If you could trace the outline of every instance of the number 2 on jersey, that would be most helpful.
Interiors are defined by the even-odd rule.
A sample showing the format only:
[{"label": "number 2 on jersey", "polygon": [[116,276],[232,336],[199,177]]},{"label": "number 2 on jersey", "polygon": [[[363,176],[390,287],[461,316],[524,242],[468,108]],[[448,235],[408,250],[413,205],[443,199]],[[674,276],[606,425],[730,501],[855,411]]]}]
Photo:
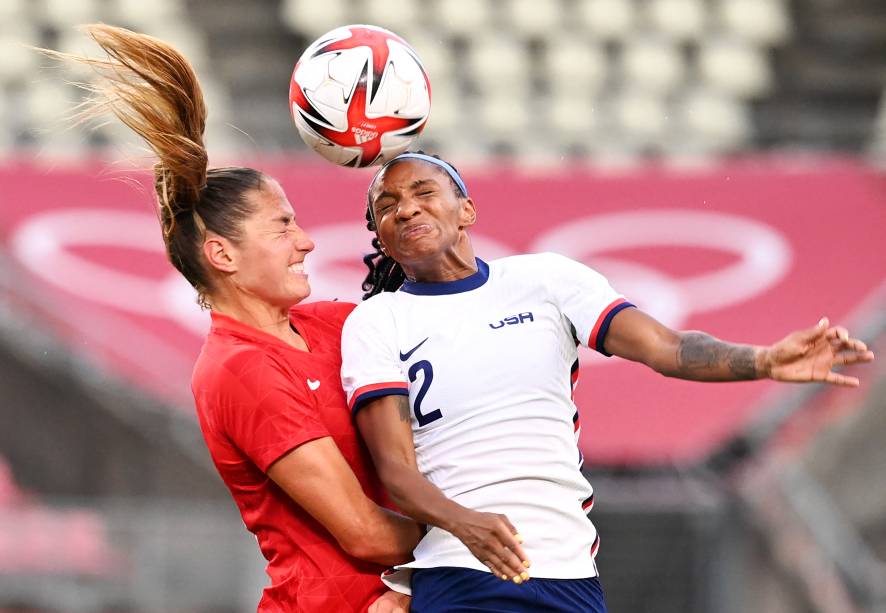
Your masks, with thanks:
[{"label": "number 2 on jersey", "polygon": [[426,414],[422,414],[421,405],[433,379],[433,369],[431,363],[426,360],[420,360],[412,365],[408,372],[410,382],[415,382],[419,371],[423,372],[423,380],[420,388],[416,396],[413,410],[420,428],[443,417],[440,409],[434,410]]}]

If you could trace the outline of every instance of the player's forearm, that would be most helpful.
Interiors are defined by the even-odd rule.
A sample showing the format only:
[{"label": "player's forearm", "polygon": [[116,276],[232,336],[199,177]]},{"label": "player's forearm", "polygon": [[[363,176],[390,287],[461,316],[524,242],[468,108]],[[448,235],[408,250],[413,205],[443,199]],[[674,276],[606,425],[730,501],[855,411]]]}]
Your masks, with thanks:
[{"label": "player's forearm", "polygon": [[677,337],[675,345],[667,352],[667,356],[652,366],[659,372],[667,376],[684,379],[700,381],[733,381],[757,379],[766,377],[766,348],[724,342],[705,333],[693,332],[681,332]]},{"label": "player's forearm", "polygon": [[412,559],[412,552],[420,540],[423,534],[422,527],[410,518],[377,506],[375,516],[369,523],[367,531],[359,536],[349,548],[349,553],[358,558],[390,566],[404,563]]},{"label": "player's forearm", "polygon": [[412,414],[408,397],[401,395],[391,395],[371,401],[357,414],[357,425],[370,451],[377,473],[401,511],[418,522],[436,526],[451,532],[469,510],[448,499],[439,489],[422,475],[417,466],[410,424]]},{"label": "player's forearm", "polygon": [[379,475],[398,507],[406,514],[419,522],[436,526],[448,531],[452,532],[467,509],[446,497],[440,490],[423,476],[416,468],[401,463],[389,462],[377,467]]}]

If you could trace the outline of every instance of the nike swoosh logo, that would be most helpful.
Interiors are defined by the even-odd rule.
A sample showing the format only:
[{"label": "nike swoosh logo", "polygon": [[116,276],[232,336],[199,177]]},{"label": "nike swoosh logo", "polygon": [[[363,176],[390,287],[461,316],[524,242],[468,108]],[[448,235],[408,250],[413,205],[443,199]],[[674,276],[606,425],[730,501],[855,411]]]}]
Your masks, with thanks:
[{"label": "nike swoosh logo", "polygon": [[404,354],[402,351],[399,354],[401,361],[407,361],[417,349],[427,341],[429,337],[427,337],[410,350]]},{"label": "nike swoosh logo", "polygon": [[319,388],[320,384],[320,380],[312,380],[308,378],[306,381],[308,386],[311,391],[315,391]]}]

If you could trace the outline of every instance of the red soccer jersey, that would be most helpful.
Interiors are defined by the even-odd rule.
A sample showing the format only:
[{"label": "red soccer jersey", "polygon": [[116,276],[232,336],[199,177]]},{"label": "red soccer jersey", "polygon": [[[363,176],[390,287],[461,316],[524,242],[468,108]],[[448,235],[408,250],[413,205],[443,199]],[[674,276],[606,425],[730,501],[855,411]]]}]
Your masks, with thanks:
[{"label": "red soccer jersey", "polygon": [[333,612],[364,611],[385,589],[378,578],[384,567],[352,558],[341,550],[333,536],[268,477],[265,470],[288,452],[310,440],[331,436],[369,497],[381,505],[388,501],[373,468],[368,452],[353,427],[340,379],[340,339],[342,324],[354,305],[331,302],[295,306],[290,313],[291,322],[309,346],[309,352],[299,351],[276,338],[226,316],[213,313],[211,329],[196,364],[191,382],[201,429],[217,469],[235,499],[247,528],[256,535],[261,551],[268,561],[267,570],[271,583],[262,596],[258,611],[270,613],[301,611]]}]

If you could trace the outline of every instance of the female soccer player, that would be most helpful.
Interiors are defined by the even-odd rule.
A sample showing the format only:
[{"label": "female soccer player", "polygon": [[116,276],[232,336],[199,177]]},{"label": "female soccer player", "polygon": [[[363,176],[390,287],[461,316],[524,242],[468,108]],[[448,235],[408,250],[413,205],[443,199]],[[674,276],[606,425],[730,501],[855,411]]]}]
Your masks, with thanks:
[{"label": "female soccer player", "polygon": [[[600,540],[586,514],[593,502],[593,491],[580,472],[581,458],[577,445],[578,414],[571,397],[579,342],[602,352],[642,363],[665,375],[704,382],[770,378],[782,381],[823,381],[840,385],[857,385],[858,380],[831,371],[834,365],[870,361],[874,355],[842,328],[830,327],[825,319],[768,347],[729,344],[703,333],[673,331],[624,300],[598,272],[553,253],[509,257],[487,263],[475,257],[467,232],[476,219],[475,206],[461,177],[449,163],[420,153],[405,153],[383,166],[369,186],[367,217],[378,253],[366,259],[371,271],[364,286],[370,297],[353,311],[343,327],[343,379],[351,407],[382,480],[403,512],[432,527],[413,553],[412,608],[415,613],[473,611],[606,611],[594,560]],[[521,547],[508,518],[524,538]]]},{"label": "female soccer player", "polygon": [[251,168],[208,168],[203,139],[206,111],[201,90],[191,66],[175,49],[152,37],[105,25],[92,25],[87,31],[110,56],[105,60],[74,59],[92,64],[105,76],[97,112],[106,106],[145,140],[159,159],[153,168],[163,237],[170,261],[197,291],[200,303],[211,310],[212,325],[194,370],[192,386],[201,427],[214,463],[238,505],[246,527],[253,532],[266,559],[270,585],[264,591],[258,610],[273,613],[284,612],[405,611],[399,596],[387,592],[379,577],[385,565],[407,561],[422,532],[416,523],[383,508],[384,492],[350,421],[339,376],[341,326],[353,305],[322,303],[298,305],[311,291],[302,263],[315,246],[295,221],[294,211],[277,181]]}]

